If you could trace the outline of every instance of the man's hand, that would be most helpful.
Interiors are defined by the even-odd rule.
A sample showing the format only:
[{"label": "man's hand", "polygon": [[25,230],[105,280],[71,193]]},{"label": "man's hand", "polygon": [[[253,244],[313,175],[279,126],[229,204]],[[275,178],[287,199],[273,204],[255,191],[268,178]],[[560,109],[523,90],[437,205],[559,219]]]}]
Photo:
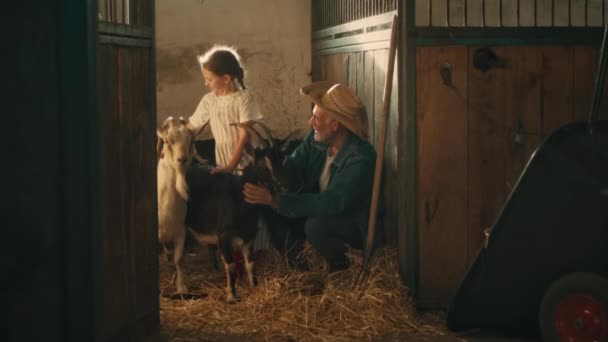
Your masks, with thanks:
[{"label": "man's hand", "polygon": [[243,193],[245,197],[245,201],[248,203],[253,204],[273,205],[273,197],[269,189],[263,186],[259,186],[251,183],[247,183],[244,185],[244,189]]}]

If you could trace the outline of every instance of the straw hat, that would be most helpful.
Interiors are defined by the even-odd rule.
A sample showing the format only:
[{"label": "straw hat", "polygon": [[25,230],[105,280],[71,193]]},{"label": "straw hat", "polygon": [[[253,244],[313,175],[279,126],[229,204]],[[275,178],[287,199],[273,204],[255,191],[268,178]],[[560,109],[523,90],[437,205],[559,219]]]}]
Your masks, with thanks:
[{"label": "straw hat", "polygon": [[366,140],[368,136],[368,122],[365,108],[353,90],[341,84],[337,84],[329,81],[317,81],[300,89],[301,93],[309,98],[314,103],[326,111],[331,117],[339,122],[348,129],[362,139]]}]

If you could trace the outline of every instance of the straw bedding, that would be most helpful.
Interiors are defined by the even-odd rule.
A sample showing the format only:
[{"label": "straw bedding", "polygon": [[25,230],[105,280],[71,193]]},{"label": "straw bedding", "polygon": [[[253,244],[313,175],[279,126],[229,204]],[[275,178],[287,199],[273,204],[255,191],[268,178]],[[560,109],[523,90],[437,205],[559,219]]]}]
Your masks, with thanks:
[{"label": "straw bedding", "polygon": [[392,248],[380,248],[372,258],[369,277],[365,287],[353,290],[353,285],[361,267],[361,253],[348,253],[352,264],[349,269],[328,274],[326,265],[310,247],[305,250],[310,267],[309,272],[300,272],[288,269],[279,253],[275,251],[265,251],[257,257],[258,287],[250,289],[245,279],[237,281],[237,292],[241,299],[235,304],[225,303],[225,272],[220,264],[220,271],[213,271],[208,260],[206,250],[197,247],[191,249],[185,257],[186,279],[192,293],[206,293],[206,297],[199,299],[182,299],[172,300],[167,297],[175,290],[171,280],[173,268],[163,256],[159,259],[160,273],[160,313],[162,330],[174,341],[240,340],[299,341],[336,341],[401,339],[405,336],[418,335],[436,336],[446,334],[443,316],[438,313],[419,314],[415,312],[406,287],[402,284],[398,272],[397,251]]}]

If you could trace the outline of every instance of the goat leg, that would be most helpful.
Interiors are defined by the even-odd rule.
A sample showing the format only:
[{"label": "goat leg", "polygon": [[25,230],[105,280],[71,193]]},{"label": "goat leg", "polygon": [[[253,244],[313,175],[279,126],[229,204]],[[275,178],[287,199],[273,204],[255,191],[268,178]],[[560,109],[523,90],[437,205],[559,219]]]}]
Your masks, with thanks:
[{"label": "goat leg", "polygon": [[255,261],[252,257],[252,243],[248,242],[243,246],[242,251],[243,257],[245,261],[245,266],[247,273],[249,284],[252,288],[253,287],[257,286],[257,279],[255,275]]},{"label": "goat leg", "polygon": [[185,245],[186,230],[182,229],[176,237],[174,241],[174,248],[173,261],[175,265],[176,269],[176,293],[181,294],[189,292],[184,282],[183,262]]},{"label": "goat leg", "polygon": [[163,250],[167,259],[168,262],[172,262],[173,258],[173,243],[162,243]]},{"label": "goat leg", "polygon": [[223,261],[226,273],[227,285],[226,291],[227,295],[227,302],[232,303],[236,302],[238,298],[235,287],[236,279],[236,266],[233,259],[232,252],[232,243],[231,239],[225,235],[219,236],[221,255],[222,261]]},{"label": "goat leg", "polygon": [[[236,293],[235,285],[236,279],[235,264],[233,260],[231,260],[233,256],[226,257],[222,250],[221,258],[224,264],[225,269],[226,273],[227,284],[226,291],[226,301],[229,303],[233,303],[238,300],[238,296]],[[229,261],[226,259],[230,259]]]},{"label": "goat leg", "polygon": [[217,260],[217,246],[215,245],[209,245],[208,248],[209,256],[211,265],[213,270],[217,272],[218,271],[219,271]]},{"label": "goat leg", "polygon": [[189,227],[188,230],[198,243],[202,246],[208,246],[209,257],[211,265],[214,271],[218,271],[216,252],[217,252],[217,246],[219,243],[218,236],[214,234],[210,234],[198,232],[195,230]]}]

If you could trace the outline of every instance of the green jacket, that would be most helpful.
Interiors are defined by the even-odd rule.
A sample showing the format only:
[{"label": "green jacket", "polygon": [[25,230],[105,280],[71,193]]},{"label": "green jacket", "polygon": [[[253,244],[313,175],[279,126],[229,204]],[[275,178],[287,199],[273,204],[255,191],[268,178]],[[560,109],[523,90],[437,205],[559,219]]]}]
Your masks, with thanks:
[{"label": "green jacket", "polygon": [[367,141],[362,140],[351,133],[346,141],[336,156],[331,166],[331,174],[326,191],[319,193],[319,178],[326,160],[327,146],[314,142],[314,132],[311,132],[288,158],[285,163],[285,171],[298,190],[293,193],[285,193],[279,194],[277,212],[288,217],[312,217],[330,215],[346,215],[354,218],[361,223],[360,228],[364,229],[367,225],[372,191],[376,156],[373,146]]}]

